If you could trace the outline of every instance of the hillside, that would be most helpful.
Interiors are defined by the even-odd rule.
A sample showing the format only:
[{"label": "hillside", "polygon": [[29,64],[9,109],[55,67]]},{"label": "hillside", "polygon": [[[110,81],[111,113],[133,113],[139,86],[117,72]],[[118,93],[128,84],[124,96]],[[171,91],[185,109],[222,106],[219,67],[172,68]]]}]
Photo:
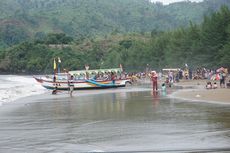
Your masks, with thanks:
[{"label": "hillside", "polygon": [[192,23],[187,27],[179,28],[175,30],[165,32],[154,30],[150,33],[140,33],[118,34],[114,34],[102,37],[90,38],[79,40],[75,40],[71,37],[63,33],[53,33],[45,35],[43,39],[30,40],[4,49],[0,53],[0,72],[9,73],[25,73],[29,74],[33,73],[52,73],[53,69],[52,68],[53,59],[59,57],[62,59],[61,69],[66,69],[70,70],[83,69],[85,64],[90,65],[90,69],[99,68],[107,68],[116,67],[121,63],[127,71],[144,70],[147,64],[156,70],[159,70],[165,67],[182,67],[186,64],[195,69],[201,67],[217,68],[222,66],[226,67],[230,67],[229,63],[230,53],[230,29],[230,10],[227,6],[223,6],[216,12],[204,17],[204,21],[200,25]]},{"label": "hillside", "polygon": [[0,37],[1,39],[0,44],[1,48],[6,46],[10,46],[31,38],[43,38],[46,33],[65,33],[77,39],[82,39],[87,37],[91,37],[99,35],[106,35],[118,33],[149,32],[153,30],[161,31],[170,30],[183,26],[188,26],[190,21],[194,23],[201,23],[204,15],[209,14],[217,10],[223,4],[230,6],[230,1],[226,0],[206,0],[202,3],[182,2],[163,6],[161,3],[152,3],[147,0],[98,0],[6,0],[0,0],[0,11],[1,15],[0,20]]}]

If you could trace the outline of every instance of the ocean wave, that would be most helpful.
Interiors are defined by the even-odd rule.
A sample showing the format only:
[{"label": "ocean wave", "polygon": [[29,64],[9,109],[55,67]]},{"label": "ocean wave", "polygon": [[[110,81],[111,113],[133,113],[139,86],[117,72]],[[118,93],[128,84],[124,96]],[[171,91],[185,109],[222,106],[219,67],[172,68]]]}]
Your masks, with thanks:
[{"label": "ocean wave", "polygon": [[16,100],[20,98],[38,94],[41,94],[45,92],[44,88],[43,88],[36,82],[32,76],[25,76],[7,75],[0,75],[0,105],[1,107],[2,103],[15,101]]}]

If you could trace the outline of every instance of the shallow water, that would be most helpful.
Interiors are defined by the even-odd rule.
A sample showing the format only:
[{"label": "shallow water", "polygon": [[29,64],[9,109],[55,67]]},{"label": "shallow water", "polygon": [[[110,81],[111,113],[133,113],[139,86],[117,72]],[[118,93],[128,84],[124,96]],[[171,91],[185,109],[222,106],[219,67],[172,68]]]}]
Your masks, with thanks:
[{"label": "shallow water", "polygon": [[0,107],[0,152],[18,153],[31,152],[48,152],[61,153],[66,152],[70,153],[83,152],[181,152],[219,152],[230,151],[230,106],[202,103],[185,102],[173,99],[167,99],[167,93],[162,92],[156,93],[149,91],[122,92],[110,93],[112,90],[103,90],[104,94],[84,96],[75,96],[71,98],[67,95],[63,97],[51,96],[28,98],[19,102],[6,105]]}]

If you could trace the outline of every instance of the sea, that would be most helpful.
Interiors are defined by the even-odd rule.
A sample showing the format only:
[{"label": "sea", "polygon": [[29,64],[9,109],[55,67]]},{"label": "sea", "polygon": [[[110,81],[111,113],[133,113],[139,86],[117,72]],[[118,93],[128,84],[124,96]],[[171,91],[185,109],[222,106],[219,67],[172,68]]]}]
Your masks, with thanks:
[{"label": "sea", "polygon": [[10,75],[0,75],[0,106],[5,103],[8,103],[24,97],[41,94],[46,92],[46,90],[38,83],[37,83],[33,77],[34,76],[28,76]]}]

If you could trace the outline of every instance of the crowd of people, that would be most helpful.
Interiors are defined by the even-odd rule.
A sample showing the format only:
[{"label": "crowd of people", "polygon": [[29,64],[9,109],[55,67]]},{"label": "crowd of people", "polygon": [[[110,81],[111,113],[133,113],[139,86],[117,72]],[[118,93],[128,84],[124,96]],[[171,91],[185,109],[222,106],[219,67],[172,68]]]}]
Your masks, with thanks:
[{"label": "crowd of people", "polygon": [[[203,68],[197,68],[195,71],[191,69],[186,66],[182,69],[178,68],[174,69],[162,69],[164,70],[158,72],[154,71],[143,72],[133,73],[117,72],[119,73],[113,72],[98,73],[92,74],[86,74],[74,76],[69,80],[92,78],[96,80],[113,80],[113,84],[114,83],[116,79],[121,79],[128,78],[130,79],[132,83],[134,83],[138,82],[138,80],[146,79],[146,78],[151,80],[152,84],[153,90],[158,90],[158,81],[160,81],[162,90],[164,90],[169,87],[172,87],[173,83],[180,82],[180,80],[192,80],[205,79],[207,80],[207,84],[205,86],[206,89],[210,89],[225,88],[225,87],[230,88],[230,79],[226,84],[226,79],[228,79],[228,69],[222,67],[216,70],[214,70]],[[219,86],[218,84],[217,82],[219,82]]]},{"label": "crowd of people", "polygon": [[[185,69],[164,69],[158,73],[157,74],[154,70],[149,73],[151,81],[152,81],[153,90],[157,90],[158,89],[155,82],[156,82],[156,77],[158,81],[159,80],[165,79],[165,81],[160,81],[163,82],[162,85],[163,88],[168,87],[170,87],[174,84],[172,83],[181,82],[179,81],[183,79],[186,80],[199,80],[197,79],[207,80],[207,83],[205,87],[207,89],[227,88],[230,88],[230,80],[228,70],[229,69],[225,68],[221,67],[221,68],[214,70],[203,68],[198,68],[194,71],[193,71],[187,67],[183,68]],[[219,86],[218,84],[219,81]]]}]

